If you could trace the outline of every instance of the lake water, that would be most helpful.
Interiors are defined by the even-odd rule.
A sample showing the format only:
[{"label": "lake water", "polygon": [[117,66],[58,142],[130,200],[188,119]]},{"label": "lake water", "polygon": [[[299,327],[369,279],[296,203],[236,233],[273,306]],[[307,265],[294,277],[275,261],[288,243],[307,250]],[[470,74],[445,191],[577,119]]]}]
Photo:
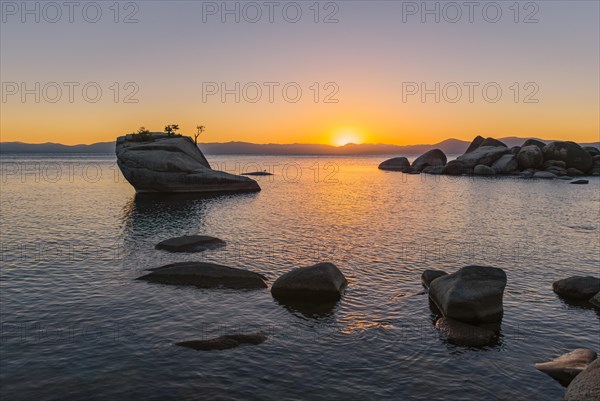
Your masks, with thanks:
[{"label": "lake water", "polygon": [[[593,309],[564,303],[551,290],[552,281],[574,275],[600,274],[600,180],[592,177],[588,186],[559,181],[407,175],[377,170],[377,165],[387,157],[337,157],[209,156],[212,166],[234,172],[268,169],[276,175],[257,178],[263,190],[259,193],[203,198],[190,196],[138,197],[118,172],[113,155],[65,155],[2,156],[0,309],[1,313],[0,397],[5,400],[180,400],[184,399],[285,400],[467,400],[561,400],[565,392],[561,385],[532,366],[536,362],[545,361],[581,346],[600,351],[600,314]],[[290,269],[323,261],[334,262],[350,280],[345,294],[335,308],[317,315],[285,308],[272,299],[269,291],[210,290],[153,284],[135,280],[148,268],[183,260],[206,260],[263,273],[271,281]],[[508,276],[501,336],[497,345],[478,349],[453,346],[439,336],[419,277],[425,268],[452,271],[469,263],[502,267]],[[200,352],[172,345],[174,341],[264,330],[271,336],[264,344],[214,352]],[[197,254],[180,255],[154,250],[154,244],[169,237],[197,233],[215,236],[228,242],[225,248]]]}]

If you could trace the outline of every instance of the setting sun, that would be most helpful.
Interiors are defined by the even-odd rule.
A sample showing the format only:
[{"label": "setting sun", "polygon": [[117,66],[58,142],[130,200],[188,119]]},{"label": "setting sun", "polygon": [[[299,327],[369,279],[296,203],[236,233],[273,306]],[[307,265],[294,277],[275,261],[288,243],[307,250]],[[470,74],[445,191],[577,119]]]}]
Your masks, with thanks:
[{"label": "setting sun", "polygon": [[363,142],[362,135],[354,131],[350,130],[339,131],[334,137],[333,140],[333,144],[336,146],[342,146],[346,145],[350,143],[359,144]]}]

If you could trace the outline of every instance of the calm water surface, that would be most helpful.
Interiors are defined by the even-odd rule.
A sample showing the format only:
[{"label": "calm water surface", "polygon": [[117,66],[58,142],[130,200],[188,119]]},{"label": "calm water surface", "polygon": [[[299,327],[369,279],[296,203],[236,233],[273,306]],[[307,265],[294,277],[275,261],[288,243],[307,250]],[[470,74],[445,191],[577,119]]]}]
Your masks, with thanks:
[{"label": "calm water surface", "polygon": [[[582,346],[600,351],[600,314],[592,309],[565,303],[551,291],[551,282],[574,274],[600,274],[600,179],[592,178],[589,185],[573,185],[560,181],[415,176],[379,171],[376,166],[386,157],[339,158],[335,157],[210,156],[212,165],[233,172],[273,168],[274,177],[258,177],[262,193],[214,197],[139,197],[117,172],[114,156],[37,156],[2,156],[0,309],[1,313],[0,398],[7,400],[164,400],[168,399],[343,400],[391,399],[404,400],[560,400],[565,389],[532,365]],[[334,309],[317,314],[288,309],[272,299],[269,291],[208,290],[152,284],[135,280],[146,269],[182,260],[207,260],[264,273],[271,281],[292,268],[329,260],[337,265],[349,279],[348,291]],[[435,319],[419,281],[423,269],[454,270],[469,263],[502,267],[508,275],[501,337],[497,345],[480,349],[453,346],[440,337],[432,325]],[[199,352],[171,345],[174,341],[258,330],[269,331],[270,339],[263,344],[218,352]],[[227,247],[199,254],[180,255],[154,250],[154,244],[169,237],[196,233],[216,236],[227,241]]]}]

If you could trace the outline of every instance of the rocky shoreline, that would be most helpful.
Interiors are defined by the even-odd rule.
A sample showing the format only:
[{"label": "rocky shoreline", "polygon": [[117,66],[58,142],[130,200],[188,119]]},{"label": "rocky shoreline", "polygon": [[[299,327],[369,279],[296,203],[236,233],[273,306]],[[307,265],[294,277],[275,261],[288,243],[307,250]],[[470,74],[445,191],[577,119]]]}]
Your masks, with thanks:
[{"label": "rocky shoreline", "polygon": [[464,154],[449,162],[444,152],[439,149],[433,149],[420,156],[411,163],[406,157],[397,157],[384,161],[379,166],[379,170],[398,171],[408,174],[429,174],[459,176],[493,176],[500,175],[524,178],[554,179],[558,178],[567,179],[585,176],[600,176],[600,150],[594,147],[588,146],[582,147],[575,142],[565,141],[555,141],[546,143],[533,139],[526,140],[523,145],[510,148],[497,139],[478,136],[471,142]]}]

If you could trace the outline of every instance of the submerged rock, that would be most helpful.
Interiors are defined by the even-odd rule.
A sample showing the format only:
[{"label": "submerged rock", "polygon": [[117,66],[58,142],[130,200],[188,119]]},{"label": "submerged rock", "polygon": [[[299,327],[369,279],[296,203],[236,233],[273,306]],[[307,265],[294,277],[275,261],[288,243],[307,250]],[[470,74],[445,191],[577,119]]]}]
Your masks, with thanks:
[{"label": "submerged rock", "polygon": [[210,249],[214,249],[225,246],[225,241],[215,237],[199,235],[193,235],[191,236],[185,236],[177,237],[165,240],[155,245],[155,249],[166,250],[172,252],[201,252]]},{"label": "submerged rock", "polygon": [[268,336],[264,333],[258,332],[260,333],[246,334],[237,334],[225,335],[215,338],[207,340],[192,340],[177,342],[175,345],[203,351],[231,349],[244,344],[259,345],[268,339]]},{"label": "submerged rock", "polygon": [[543,150],[545,160],[560,160],[565,162],[567,168],[574,168],[584,172],[587,172],[592,166],[592,156],[575,142],[565,141],[557,141],[548,143]]},{"label": "submerged rock", "polygon": [[597,353],[589,349],[579,348],[560,356],[550,361],[542,363],[536,363],[535,367],[539,370],[549,375],[564,385],[568,385],[576,376],[586,369],[589,364],[597,358]]},{"label": "submerged rock", "polygon": [[505,273],[502,269],[482,266],[466,266],[454,273],[439,277],[431,282],[429,289],[429,296],[434,303],[444,316],[464,322],[477,323],[500,322],[503,315],[503,294],[507,279]]},{"label": "submerged rock", "polygon": [[577,185],[588,184],[589,182],[590,181],[583,179],[579,179],[577,180],[571,181],[570,184],[579,184]]},{"label": "submerged rock", "polygon": [[464,346],[479,347],[491,344],[496,340],[496,334],[494,331],[487,328],[464,323],[450,318],[442,317],[436,321],[436,328],[438,328],[442,334],[446,335],[449,342],[459,345]]},{"label": "submerged rock", "polygon": [[596,401],[600,400],[600,359],[595,359],[585,370],[575,377],[575,378],[570,384],[567,389],[565,397],[565,401]]},{"label": "submerged rock", "polygon": [[594,296],[596,293],[600,292],[600,279],[590,276],[574,276],[557,281],[553,283],[553,291],[562,297],[583,300],[587,300]]},{"label": "submerged rock", "polygon": [[299,301],[309,303],[318,303],[331,300],[338,300],[341,296],[344,289],[347,284],[347,280],[342,273],[334,264],[325,262],[310,266],[295,269],[280,276],[272,285],[271,292],[274,298],[285,301],[288,300]]},{"label": "submerged rock", "polygon": [[426,167],[421,171],[426,174],[439,175],[443,174],[445,170],[445,166],[439,165],[437,166],[430,166]]},{"label": "submerged rock", "polygon": [[406,172],[412,170],[410,163],[406,157],[394,157],[396,158],[389,159],[381,163],[378,168],[382,170]]},{"label": "submerged rock", "polygon": [[167,193],[200,192],[214,193],[229,192],[253,192],[260,191],[259,185],[252,179],[219,171],[213,170],[204,156],[191,138],[183,136],[168,137],[163,134],[154,133],[149,135],[148,140],[138,140],[132,135],[118,137],[116,147],[117,163],[126,180],[134,187],[137,192],[162,192]]},{"label": "submerged rock", "polygon": [[447,163],[447,158],[443,151],[439,149],[433,149],[416,158],[413,162],[411,167],[415,170],[419,171],[423,171],[424,168],[431,166],[443,166]]},{"label": "submerged rock", "polygon": [[202,288],[217,288],[248,289],[257,289],[266,288],[265,278],[261,275],[247,270],[238,269],[207,262],[182,262],[171,264],[153,269],[149,269],[150,273],[137,279],[156,283],[180,285],[192,285]]},{"label": "submerged rock", "polygon": [[427,288],[428,289],[432,281],[442,276],[447,275],[447,273],[443,271],[439,270],[434,270],[428,269],[423,272],[421,276],[421,280],[423,287]]}]

